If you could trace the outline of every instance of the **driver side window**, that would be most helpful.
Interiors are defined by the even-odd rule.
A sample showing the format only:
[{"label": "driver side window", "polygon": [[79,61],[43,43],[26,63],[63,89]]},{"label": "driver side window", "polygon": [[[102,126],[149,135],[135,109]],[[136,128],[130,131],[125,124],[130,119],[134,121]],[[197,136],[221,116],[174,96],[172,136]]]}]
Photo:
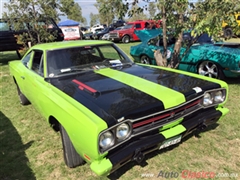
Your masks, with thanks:
[{"label": "driver side window", "polygon": [[43,66],[44,68],[43,59],[43,53],[44,52],[40,51],[36,50],[38,51],[34,51],[34,53],[32,65],[31,69],[35,72],[41,76],[43,76],[43,68],[44,70]]},{"label": "driver side window", "polygon": [[22,63],[28,68],[29,68],[29,63],[31,56],[33,53],[32,51],[30,52],[22,59]]}]

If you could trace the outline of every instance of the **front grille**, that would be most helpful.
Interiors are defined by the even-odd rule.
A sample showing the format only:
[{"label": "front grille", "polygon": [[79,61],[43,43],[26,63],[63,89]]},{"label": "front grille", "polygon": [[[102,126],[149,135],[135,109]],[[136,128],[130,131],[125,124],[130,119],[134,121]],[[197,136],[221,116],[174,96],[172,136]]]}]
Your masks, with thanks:
[{"label": "front grille", "polygon": [[118,33],[109,33],[109,38],[118,38],[118,36],[119,38]]},{"label": "front grille", "polygon": [[134,136],[153,130],[161,127],[175,121],[188,115],[202,108],[201,103],[201,99],[195,99],[195,100],[184,104],[174,108],[172,108],[163,112],[155,113],[147,116],[132,120],[129,120],[132,122],[132,126],[133,130],[132,135]]}]

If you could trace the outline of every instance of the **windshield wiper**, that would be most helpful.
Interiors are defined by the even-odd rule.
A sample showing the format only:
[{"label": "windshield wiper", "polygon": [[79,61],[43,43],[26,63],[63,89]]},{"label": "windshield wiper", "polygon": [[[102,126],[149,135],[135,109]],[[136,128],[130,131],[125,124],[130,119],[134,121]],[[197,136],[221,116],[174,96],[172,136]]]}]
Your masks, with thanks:
[{"label": "windshield wiper", "polygon": [[75,72],[78,72],[87,71],[81,68],[65,68],[67,69],[61,69],[59,74],[58,72],[58,75],[63,74]]}]

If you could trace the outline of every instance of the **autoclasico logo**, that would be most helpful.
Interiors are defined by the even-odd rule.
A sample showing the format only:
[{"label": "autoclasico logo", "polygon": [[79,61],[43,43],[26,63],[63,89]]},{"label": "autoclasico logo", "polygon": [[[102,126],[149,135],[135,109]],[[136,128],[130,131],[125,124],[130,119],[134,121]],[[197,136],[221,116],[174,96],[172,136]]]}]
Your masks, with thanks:
[{"label": "autoclasico logo", "polygon": [[[180,173],[176,172],[162,171],[162,170],[157,174],[157,178],[167,178],[165,179],[178,178],[180,176],[181,178],[188,179],[195,179],[202,178],[207,179],[207,178],[224,177],[236,177],[239,175],[235,173],[234,172],[234,176],[228,176],[224,175],[225,173],[219,173],[217,174],[213,172],[209,171],[196,171],[184,170]],[[156,177],[155,174],[151,173],[144,173],[140,175],[142,176],[140,177],[146,177],[150,178],[152,177]],[[222,175],[220,174],[224,174]]]}]

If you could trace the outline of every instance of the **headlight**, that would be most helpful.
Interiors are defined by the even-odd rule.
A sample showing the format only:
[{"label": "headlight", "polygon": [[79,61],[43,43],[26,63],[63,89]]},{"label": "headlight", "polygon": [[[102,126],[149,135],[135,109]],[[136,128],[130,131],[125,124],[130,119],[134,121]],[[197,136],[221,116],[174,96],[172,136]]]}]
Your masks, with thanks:
[{"label": "headlight", "polygon": [[220,103],[224,101],[225,97],[226,96],[224,96],[222,91],[217,91],[216,93],[215,91],[214,98],[214,103]]},{"label": "headlight", "polygon": [[116,137],[120,140],[126,139],[130,133],[130,128],[128,124],[127,123],[123,123],[117,127],[116,130]]},{"label": "headlight", "polygon": [[210,93],[206,93],[203,98],[203,104],[204,106],[208,106],[212,104],[213,104],[213,99],[211,94]]},{"label": "headlight", "polygon": [[113,145],[114,143],[114,139],[113,134],[109,131],[107,131],[101,135],[99,139],[99,144],[101,148],[105,149]]}]

